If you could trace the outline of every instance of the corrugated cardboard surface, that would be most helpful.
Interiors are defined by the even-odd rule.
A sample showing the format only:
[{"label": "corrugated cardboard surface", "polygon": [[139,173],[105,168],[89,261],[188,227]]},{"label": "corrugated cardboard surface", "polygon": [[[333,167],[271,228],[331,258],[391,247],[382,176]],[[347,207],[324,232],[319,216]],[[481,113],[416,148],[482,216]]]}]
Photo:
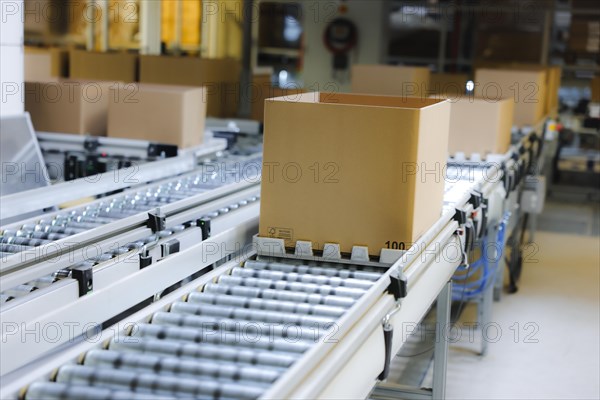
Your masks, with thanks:
[{"label": "corrugated cardboard surface", "polygon": [[24,73],[25,80],[30,82],[51,80],[53,78],[67,77],[69,72],[68,67],[69,53],[66,49],[56,48],[39,48],[26,46],[24,56]]},{"label": "corrugated cardboard surface", "polygon": [[153,83],[173,85],[204,86],[207,104],[206,111],[207,115],[215,117],[234,117],[237,110],[236,105],[238,104],[240,67],[239,61],[232,59],[207,59],[194,57],[156,56],[140,56],[140,83]]},{"label": "corrugated cardboard surface", "polygon": [[451,155],[461,151],[469,156],[475,152],[483,156],[489,154],[503,154],[507,152],[510,146],[514,106],[513,98],[504,99],[494,102],[471,97],[464,97],[460,99],[451,101],[450,129],[449,138],[449,151]]},{"label": "corrugated cardboard surface", "polygon": [[146,84],[124,84],[111,89],[108,123],[108,136],[113,137],[140,139],[177,145],[181,148],[191,147],[201,144],[204,136],[205,115],[204,88],[198,87]]},{"label": "corrugated cardboard surface", "polygon": [[112,53],[90,52],[82,50],[71,50],[69,58],[70,79],[105,80],[131,82],[137,81],[137,70],[138,56],[135,54],[119,52],[120,53]]},{"label": "corrugated cardboard surface", "polygon": [[430,79],[430,72],[428,68],[422,67],[412,67],[381,65],[353,65],[351,70],[352,88],[353,93],[417,97],[426,97]]},{"label": "corrugated cardboard surface", "polygon": [[498,99],[512,97],[515,101],[513,124],[520,127],[525,125],[534,126],[544,118],[546,112],[547,78],[547,72],[544,67],[526,70],[502,69],[477,69],[475,75],[475,93],[476,97],[488,99]]},{"label": "corrugated cardboard surface", "polygon": [[505,62],[490,62],[480,61],[475,63],[475,69],[483,68],[488,69],[502,69],[534,71],[546,70],[546,85],[547,89],[546,96],[546,100],[544,112],[545,115],[553,115],[557,114],[559,101],[558,94],[561,82],[562,70],[560,66],[546,66],[538,64],[528,63],[521,63],[513,62],[509,63]]},{"label": "corrugated cardboard surface", "polygon": [[461,98],[466,92],[466,84],[468,80],[468,74],[452,73],[430,73],[429,94],[446,94],[453,98]]},{"label": "corrugated cardboard surface", "polygon": [[41,131],[82,134],[88,134],[96,136],[102,136],[106,135],[109,95],[109,88],[117,84],[117,82],[61,80],[53,82],[25,82],[25,110],[30,113],[34,129]]},{"label": "corrugated cardboard surface", "polygon": [[[324,93],[304,93],[294,101],[287,101],[283,98],[268,99],[265,103],[264,164],[261,191],[260,236],[285,238],[287,246],[294,247],[296,240],[311,240],[314,248],[320,251],[325,243],[339,243],[343,252],[350,252],[353,245],[368,245],[370,254],[377,255],[387,242],[403,242],[407,248],[439,218],[443,199],[444,184],[441,173],[447,157],[448,131],[450,112],[450,102],[428,99]],[[423,175],[424,169],[432,173]]]}]

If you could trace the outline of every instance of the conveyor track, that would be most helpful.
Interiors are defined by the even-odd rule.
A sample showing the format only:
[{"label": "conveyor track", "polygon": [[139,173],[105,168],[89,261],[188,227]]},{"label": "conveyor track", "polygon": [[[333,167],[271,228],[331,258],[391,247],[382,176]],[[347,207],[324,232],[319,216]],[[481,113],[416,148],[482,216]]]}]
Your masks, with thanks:
[{"label": "conveyor track", "polygon": [[235,267],[181,300],[171,303],[167,310],[155,312],[148,323],[140,323],[134,326],[126,338],[114,336],[104,348],[91,350],[81,357],[79,364],[64,365],[55,371],[51,382],[35,382],[26,389],[25,399],[125,399],[168,398],[251,399],[259,397],[293,364],[324,335],[380,277],[385,270],[354,265],[283,259],[271,261],[249,260],[239,267]]},{"label": "conveyor track", "polygon": [[114,197],[107,201],[102,201],[66,212],[24,223],[17,229],[8,229],[0,232],[0,255],[4,259],[12,255],[43,245],[117,221],[124,218],[144,212],[218,188],[234,182],[238,182],[245,178],[243,174],[247,166],[252,164],[260,165],[260,157],[242,158],[231,157],[218,162],[224,165],[213,173],[202,172],[182,177],[176,177],[172,180]]}]

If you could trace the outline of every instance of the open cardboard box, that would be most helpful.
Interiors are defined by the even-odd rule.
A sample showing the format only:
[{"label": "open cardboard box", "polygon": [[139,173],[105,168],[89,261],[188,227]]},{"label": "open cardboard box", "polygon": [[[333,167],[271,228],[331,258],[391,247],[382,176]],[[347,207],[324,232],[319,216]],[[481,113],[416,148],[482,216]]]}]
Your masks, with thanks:
[{"label": "open cardboard box", "polygon": [[297,95],[292,102],[283,96],[265,101],[265,116],[263,166],[259,236],[284,239],[286,247],[294,247],[297,240],[312,241],[314,250],[322,250],[324,243],[339,243],[342,252],[349,253],[354,245],[368,246],[370,255],[379,255],[381,248],[407,248],[439,219],[442,208],[444,188],[443,173],[447,157],[450,104],[447,100],[314,92]]}]

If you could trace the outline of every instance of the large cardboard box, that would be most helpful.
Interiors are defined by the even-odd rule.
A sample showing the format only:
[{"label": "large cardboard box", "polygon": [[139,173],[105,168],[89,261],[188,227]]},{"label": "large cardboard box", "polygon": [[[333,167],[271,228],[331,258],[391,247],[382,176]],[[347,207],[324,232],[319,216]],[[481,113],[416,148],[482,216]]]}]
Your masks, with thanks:
[{"label": "large cardboard box", "polygon": [[459,98],[464,97],[466,90],[466,86],[468,79],[468,75],[460,73],[431,73],[428,90],[430,94],[443,94],[453,98]]},{"label": "large cardboard box", "polygon": [[546,116],[547,99],[547,70],[543,67],[538,68],[508,69],[477,69],[475,75],[475,97],[491,100],[498,100],[503,98],[512,97],[515,103],[513,118],[513,124],[517,126],[535,126]]},{"label": "large cardboard box", "polygon": [[118,83],[113,82],[93,81],[57,80],[53,82],[25,82],[25,108],[30,114],[33,126],[36,131],[42,131],[102,136],[106,135],[108,109],[109,89]]},{"label": "large cardboard box", "polygon": [[322,250],[324,243],[339,243],[342,252],[349,253],[354,245],[368,246],[370,255],[379,255],[381,248],[407,248],[438,220],[442,209],[444,182],[442,175],[447,155],[450,102],[445,100],[333,93],[303,93],[294,102],[281,98],[268,99],[265,104],[264,151],[259,236],[283,238],[287,247],[293,247],[298,240],[312,241],[314,250]]},{"label": "large cardboard box", "polygon": [[430,79],[430,72],[428,68],[423,67],[390,66],[388,65],[353,65],[351,73],[351,89],[353,93],[418,97],[426,98],[428,94],[427,91]]},{"label": "large cardboard box", "polygon": [[241,68],[239,61],[232,59],[207,59],[196,57],[157,56],[140,56],[140,82],[175,85],[198,86],[205,86],[206,115],[213,117],[234,117],[237,110],[239,91],[239,80]]},{"label": "large cardboard box", "polygon": [[109,103],[108,130],[108,137],[140,139],[177,145],[181,148],[192,147],[201,144],[203,139],[205,122],[206,104],[203,100],[204,96],[204,88],[198,87],[131,83],[111,87],[111,95]]},{"label": "large cardboard box", "polygon": [[68,50],[54,47],[50,48],[42,48],[25,46],[24,59],[24,75],[25,81],[34,82],[53,80],[53,79],[67,77],[69,72],[68,68],[69,54]]},{"label": "large cardboard box", "polygon": [[476,152],[483,157],[489,154],[503,154],[508,151],[511,141],[511,133],[514,109],[514,100],[511,98],[494,101],[467,96],[457,99],[452,99],[450,121],[449,145],[448,149],[450,154],[461,152],[468,156]]},{"label": "large cardboard box", "polygon": [[592,79],[591,84],[591,102],[598,103],[600,103],[600,76],[597,76]]},{"label": "large cardboard box", "polygon": [[137,81],[137,73],[138,57],[136,54],[121,52],[91,52],[83,50],[71,50],[69,58],[69,76],[73,79],[99,80],[114,81],[133,82]]}]

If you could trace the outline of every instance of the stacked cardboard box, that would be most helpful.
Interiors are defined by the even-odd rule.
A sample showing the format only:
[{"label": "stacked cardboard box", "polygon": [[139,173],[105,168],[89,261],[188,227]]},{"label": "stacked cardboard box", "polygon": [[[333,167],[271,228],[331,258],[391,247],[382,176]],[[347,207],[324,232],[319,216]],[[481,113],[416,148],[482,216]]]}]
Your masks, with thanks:
[{"label": "stacked cardboard box", "polygon": [[115,82],[95,81],[56,80],[52,82],[25,82],[25,110],[30,113],[33,126],[35,130],[42,131],[92,135],[97,136],[106,135],[109,93],[110,87],[118,84]]},{"label": "stacked cardboard box", "polygon": [[140,82],[172,85],[201,86],[205,87],[206,115],[213,117],[231,117],[236,115],[239,93],[239,86],[240,66],[239,62],[233,59],[206,59],[195,57],[156,56],[140,56]]},{"label": "stacked cardboard box", "polygon": [[535,68],[505,69],[477,69],[475,75],[475,96],[490,101],[506,98],[513,98],[515,103],[513,124],[517,126],[535,126],[546,116],[548,87],[547,89],[548,71],[543,67]]},{"label": "stacked cardboard box", "polygon": [[109,110],[108,117],[108,137],[115,137],[147,140],[176,145],[181,148],[193,147],[201,144],[204,136],[204,131],[206,107],[204,88],[199,87],[131,83],[117,85],[110,88]]},{"label": "stacked cardboard box", "polygon": [[342,252],[349,253],[355,245],[368,246],[370,255],[379,255],[381,248],[407,248],[438,220],[442,208],[444,188],[443,172],[447,157],[450,102],[445,100],[332,93],[304,93],[292,102],[281,97],[265,101],[265,121],[263,161],[265,166],[261,185],[260,236],[284,239],[286,247],[294,247],[297,240],[312,241],[314,250],[322,250],[325,243],[338,243]]},{"label": "stacked cardboard box", "polygon": [[354,65],[351,72],[352,88],[353,93],[418,97],[426,98],[428,94],[428,88],[430,80],[430,72],[428,68],[422,67],[412,67],[381,65]]},{"label": "stacked cardboard box", "polygon": [[468,156],[474,153],[479,154],[482,158],[490,154],[503,154],[508,151],[511,141],[511,132],[515,102],[512,98],[502,99],[494,101],[464,95],[461,99],[453,99],[451,106],[449,141],[449,154],[455,154],[461,152]]},{"label": "stacked cardboard box", "polygon": [[26,46],[24,54],[24,75],[25,81],[43,81],[52,80],[55,78],[68,77],[69,70],[68,69],[69,55],[67,50],[55,47],[49,48],[42,48]]},{"label": "stacked cardboard box", "polygon": [[96,80],[114,81],[133,82],[137,81],[138,56],[135,54],[120,52],[111,53],[95,52],[90,52],[82,50],[71,50],[69,58],[69,76],[73,79]]}]

